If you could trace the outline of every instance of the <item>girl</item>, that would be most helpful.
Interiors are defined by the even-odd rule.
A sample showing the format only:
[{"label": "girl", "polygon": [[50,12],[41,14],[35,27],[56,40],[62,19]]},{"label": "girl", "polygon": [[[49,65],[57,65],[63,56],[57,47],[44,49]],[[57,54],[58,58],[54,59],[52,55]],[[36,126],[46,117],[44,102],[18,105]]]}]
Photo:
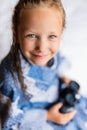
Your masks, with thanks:
[{"label": "girl", "polygon": [[[53,130],[68,130],[72,129],[75,130],[79,130],[79,127],[76,121],[75,115],[77,111],[73,111],[69,113],[64,114],[59,111],[63,103],[58,103],[54,105],[47,109],[50,105],[58,101],[59,93],[59,77],[63,79],[67,85],[70,80],[63,76],[63,70],[61,66],[66,66],[66,60],[60,55],[59,50],[61,36],[65,25],[65,13],[64,9],[60,0],[19,0],[15,8],[12,21],[13,37],[13,43],[10,52],[2,62],[0,66],[0,115],[2,123],[2,130],[46,130],[44,129]],[[85,100],[82,106],[85,107]]]}]

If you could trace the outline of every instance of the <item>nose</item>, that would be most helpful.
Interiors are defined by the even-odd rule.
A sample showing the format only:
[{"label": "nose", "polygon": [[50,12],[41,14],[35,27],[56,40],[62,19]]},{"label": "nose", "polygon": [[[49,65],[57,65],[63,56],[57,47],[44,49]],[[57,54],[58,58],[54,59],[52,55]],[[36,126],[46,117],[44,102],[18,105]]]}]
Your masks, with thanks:
[{"label": "nose", "polygon": [[38,39],[36,43],[36,47],[35,50],[37,50],[41,52],[43,52],[47,50],[48,48],[48,41],[45,39]]}]

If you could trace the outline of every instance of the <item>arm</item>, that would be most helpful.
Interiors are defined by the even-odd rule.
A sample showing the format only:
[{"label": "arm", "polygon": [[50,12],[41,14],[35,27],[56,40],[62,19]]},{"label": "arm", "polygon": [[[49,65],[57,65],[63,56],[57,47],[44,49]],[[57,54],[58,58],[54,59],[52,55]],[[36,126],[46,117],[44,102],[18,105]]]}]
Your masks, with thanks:
[{"label": "arm", "polygon": [[[56,106],[54,106],[48,110],[48,111],[44,109],[40,109],[36,108],[34,109],[32,108],[26,111],[27,112],[23,111],[22,110],[23,114],[23,118],[20,119],[18,114],[17,116],[17,120],[15,123],[16,117],[15,115],[15,121],[14,119],[13,121],[14,117],[12,119],[12,117],[8,120],[11,125],[12,123],[12,125],[7,127],[11,128],[18,127],[19,129],[19,122],[20,124],[20,128],[19,130],[23,129],[22,128],[22,127],[26,127],[26,129],[27,130],[27,128],[32,129],[30,130],[35,130],[37,127],[37,130],[41,130],[48,129],[50,130],[51,129],[49,123],[47,121],[53,122],[55,123],[62,124],[67,123],[62,121],[61,123],[59,120],[61,115],[61,120],[63,119],[63,113],[62,115],[58,112],[59,106],[59,105]],[[1,81],[0,84],[1,85],[0,88],[3,88],[4,88],[4,87],[2,87],[3,85],[3,84]],[[6,89],[7,88],[7,84],[5,84],[5,86]],[[12,85],[11,82],[9,85],[8,83],[8,89],[10,84]],[[70,117],[68,121],[67,122],[72,118]],[[12,97],[10,95],[6,95],[8,96]],[[16,111],[15,112],[14,110],[14,114],[17,114],[15,113]],[[1,78],[2,80],[4,79],[2,78]],[[18,108],[17,110],[18,113]],[[1,90],[2,93],[2,89]],[[8,90],[10,90],[9,88]],[[10,91],[9,93],[11,93]],[[56,110],[56,114],[55,112]],[[45,129],[44,127],[45,125]],[[6,93],[6,90],[5,91]]]},{"label": "arm", "polygon": [[33,130],[37,129],[35,130],[40,130],[49,129],[49,130],[53,129],[49,123],[47,122],[52,122],[58,124],[64,125],[70,121],[73,117],[75,115],[75,111],[71,113],[65,114],[66,115],[59,113],[58,109],[61,107],[61,104],[57,104],[51,108],[47,111],[43,109],[32,109],[26,112],[24,117],[22,121],[21,122],[20,129],[18,130],[23,129],[25,128],[26,130],[30,129]]},{"label": "arm", "polygon": [[[18,115],[16,123],[14,119],[14,118],[10,118],[9,121],[10,124],[12,124],[11,127],[9,125],[8,128],[12,128],[16,126],[18,126],[18,128],[20,128],[19,130],[24,129],[22,128],[26,128],[26,130],[31,129],[31,130],[35,130],[36,127],[38,129],[36,130],[40,130],[49,129],[50,130],[50,126],[51,127],[48,122],[48,121],[51,122],[59,124],[65,124],[69,122],[73,117],[75,114],[75,112],[73,112],[66,114],[62,114],[58,111],[61,106],[62,105],[58,103],[58,104],[55,105],[51,107],[48,111],[44,109],[34,108],[30,108],[30,109],[23,112],[23,117],[21,118],[20,119],[18,114],[17,117]],[[19,126],[18,124],[20,123],[20,127]],[[4,108],[6,109],[6,105]],[[16,120],[16,115],[15,117]],[[18,109],[17,110],[18,112]]]},{"label": "arm", "polygon": [[[69,59],[68,59],[59,52],[57,56],[58,66],[57,73],[59,78],[61,82],[65,84],[65,86],[70,86],[70,82],[75,80],[72,79],[74,78],[72,78],[70,72],[71,74],[72,65]],[[76,82],[77,81],[75,81],[75,82]]]}]

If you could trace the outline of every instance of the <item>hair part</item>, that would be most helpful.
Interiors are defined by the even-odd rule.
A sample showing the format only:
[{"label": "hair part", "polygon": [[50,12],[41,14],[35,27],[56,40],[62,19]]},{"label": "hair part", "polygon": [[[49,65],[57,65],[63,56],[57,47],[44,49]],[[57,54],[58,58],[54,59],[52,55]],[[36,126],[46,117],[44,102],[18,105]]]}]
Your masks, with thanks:
[{"label": "hair part", "polygon": [[63,6],[61,2],[61,0],[19,0],[17,4],[14,9],[13,17],[12,18],[12,24],[13,38],[12,45],[10,53],[11,56],[13,61],[12,64],[11,71],[14,78],[15,80],[14,71],[17,73],[18,77],[18,79],[21,85],[23,90],[25,90],[26,87],[24,83],[23,75],[21,70],[21,66],[19,54],[19,45],[17,43],[17,30],[20,16],[21,10],[26,9],[31,9],[39,7],[45,7],[54,8],[54,6],[57,10],[62,12],[62,15],[63,27],[65,27],[65,12]]}]

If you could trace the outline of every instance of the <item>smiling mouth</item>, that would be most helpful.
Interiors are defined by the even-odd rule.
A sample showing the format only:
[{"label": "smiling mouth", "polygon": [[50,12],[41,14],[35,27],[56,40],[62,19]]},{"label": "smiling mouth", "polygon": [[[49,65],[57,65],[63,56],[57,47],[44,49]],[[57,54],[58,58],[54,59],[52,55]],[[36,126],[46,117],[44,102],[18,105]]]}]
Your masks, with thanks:
[{"label": "smiling mouth", "polygon": [[48,54],[32,54],[35,58],[42,59],[48,56]]}]

